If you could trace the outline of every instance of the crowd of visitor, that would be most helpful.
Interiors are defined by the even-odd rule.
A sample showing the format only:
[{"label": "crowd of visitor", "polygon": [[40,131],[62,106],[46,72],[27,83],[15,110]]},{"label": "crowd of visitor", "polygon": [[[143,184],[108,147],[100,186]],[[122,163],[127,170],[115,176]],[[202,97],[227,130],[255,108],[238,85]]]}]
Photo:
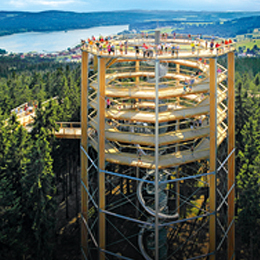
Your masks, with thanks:
[{"label": "crowd of visitor", "polygon": [[[98,51],[100,54],[105,53],[109,55],[119,54],[121,55],[125,54],[126,55],[130,52],[134,52],[136,56],[142,55],[144,57],[153,57],[154,54],[161,55],[170,55],[174,57],[178,57],[180,52],[180,42],[177,41],[176,33],[173,31],[171,38],[169,36],[167,33],[162,33],[160,42],[156,45],[152,44],[152,43],[149,33],[145,33],[141,32],[141,40],[142,44],[137,41],[135,44],[135,40],[140,40],[138,37],[132,41],[126,39],[118,40],[117,36],[108,36],[104,37],[100,35],[97,39],[94,35],[86,41],[82,39],[82,46],[87,47],[92,51]],[[192,54],[199,54],[201,50],[209,50],[211,55],[215,49],[217,54],[224,53],[225,49],[230,48],[231,44],[233,43],[231,39],[227,40],[222,40],[216,39],[213,35],[210,40],[208,37],[203,39],[202,35],[198,35],[195,37],[189,34],[185,37],[184,35],[178,35],[178,39],[181,39],[185,45],[190,44],[190,49]],[[190,50],[186,48],[182,51],[188,52]],[[169,39],[173,39],[173,41],[169,40]]]}]

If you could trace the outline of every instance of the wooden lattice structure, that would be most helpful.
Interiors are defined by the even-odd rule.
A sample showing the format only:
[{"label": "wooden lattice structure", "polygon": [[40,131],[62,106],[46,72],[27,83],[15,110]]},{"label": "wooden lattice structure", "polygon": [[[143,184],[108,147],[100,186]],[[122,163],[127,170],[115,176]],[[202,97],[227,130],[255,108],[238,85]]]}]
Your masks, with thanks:
[{"label": "wooden lattice structure", "polygon": [[[105,50],[103,43],[90,42],[82,47],[81,135],[82,231],[82,259],[215,259],[234,259],[234,162],[235,158],[234,105],[234,44],[223,44],[215,48],[209,48],[211,39],[204,38],[174,37],[160,38],[160,34],[157,30],[154,35],[147,37],[140,35],[115,36],[109,39]],[[214,44],[222,41],[222,39],[214,39]]]}]

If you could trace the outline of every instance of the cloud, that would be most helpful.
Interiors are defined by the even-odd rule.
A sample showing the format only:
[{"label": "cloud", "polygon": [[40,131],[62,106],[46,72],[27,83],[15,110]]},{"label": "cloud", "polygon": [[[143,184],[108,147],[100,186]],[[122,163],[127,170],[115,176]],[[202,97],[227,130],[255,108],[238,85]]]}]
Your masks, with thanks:
[{"label": "cloud", "polygon": [[72,4],[76,2],[75,0],[11,0],[10,3],[10,5],[14,6],[16,8],[22,8],[31,7],[32,5],[37,6],[48,7],[50,8],[62,6]]},{"label": "cloud", "polygon": [[20,11],[28,11],[59,10],[81,12],[104,11],[140,9],[147,10],[188,10],[199,11],[203,10],[212,11],[226,11],[230,10],[245,11],[255,11],[259,9],[259,0],[217,0],[183,0],[179,1],[167,0],[126,0],[122,1],[116,0],[97,0],[93,1],[89,0],[1,0],[1,10]]},{"label": "cloud", "polygon": [[55,7],[57,6],[71,4],[75,2],[74,0],[69,0],[55,1],[41,0],[37,3],[38,5],[49,6]]}]

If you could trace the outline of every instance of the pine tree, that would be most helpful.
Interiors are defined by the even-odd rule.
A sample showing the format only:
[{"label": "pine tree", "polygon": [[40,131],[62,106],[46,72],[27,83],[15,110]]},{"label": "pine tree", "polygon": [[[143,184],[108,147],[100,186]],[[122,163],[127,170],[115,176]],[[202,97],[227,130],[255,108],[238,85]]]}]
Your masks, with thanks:
[{"label": "pine tree", "polygon": [[26,227],[26,190],[23,184],[24,177],[26,176],[26,165],[28,162],[28,155],[30,148],[30,141],[26,130],[18,124],[15,115],[12,115],[10,119],[2,125],[0,139],[0,206],[1,210],[0,239],[0,259],[8,259],[12,254],[15,259],[22,259],[23,254],[27,252],[28,247],[26,242],[27,240],[28,229]]},{"label": "pine tree", "polygon": [[43,107],[40,101],[39,105],[36,110],[36,115],[34,119],[33,126],[31,134],[33,139],[36,140],[38,135],[43,132],[43,128],[46,133],[46,137],[49,142],[53,143],[54,139],[54,131],[58,131],[58,126],[56,123],[58,117],[57,116],[57,105],[56,101],[52,100],[47,105]]},{"label": "pine tree", "polygon": [[260,152],[260,140],[259,121],[258,116],[260,111],[255,106],[256,113],[250,117],[244,126],[242,132],[244,147],[244,149],[239,151],[239,155],[241,166],[237,178],[237,189],[238,197],[237,201],[238,211],[238,224],[239,232],[242,238],[243,243],[250,248],[250,259],[256,259],[260,252],[258,246],[260,242],[259,235],[260,225],[259,221],[260,215],[260,197],[259,174]]},{"label": "pine tree", "polygon": [[33,250],[32,254],[35,259],[43,260],[52,259],[52,254],[54,241],[55,227],[55,214],[57,207],[54,197],[56,192],[55,181],[55,176],[53,170],[53,161],[51,153],[54,146],[54,131],[57,130],[56,121],[56,114],[57,106],[55,101],[50,101],[44,108],[40,103],[36,111],[36,115],[31,133],[32,143],[33,141],[33,147],[30,152],[30,160],[27,166],[27,174],[25,180],[25,186],[30,189],[28,191],[27,209],[29,209],[30,214],[28,218],[31,224]]},{"label": "pine tree", "polygon": [[54,181],[55,177],[53,171],[53,161],[51,155],[51,146],[48,140],[48,132],[43,127],[34,135],[33,148],[30,154],[30,161],[27,167],[27,174],[25,180],[26,187],[30,187],[28,194],[27,204],[26,207],[30,213],[28,217],[31,223],[31,226],[33,237],[31,248],[35,249],[32,251],[33,259],[44,260],[48,260],[52,259],[52,254],[54,241],[55,227],[55,221],[56,203],[54,197],[56,190]]},{"label": "pine tree", "polygon": [[259,86],[260,82],[259,76],[259,72],[255,77],[254,82],[256,86]]}]

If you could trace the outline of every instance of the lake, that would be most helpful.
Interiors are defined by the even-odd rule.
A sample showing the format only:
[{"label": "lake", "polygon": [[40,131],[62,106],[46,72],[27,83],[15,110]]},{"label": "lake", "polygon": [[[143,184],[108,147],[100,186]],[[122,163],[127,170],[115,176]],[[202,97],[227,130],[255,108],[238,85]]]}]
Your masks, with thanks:
[{"label": "lake", "polygon": [[80,43],[80,39],[86,39],[94,35],[96,38],[100,35],[106,36],[116,34],[124,30],[128,30],[128,25],[120,25],[118,26],[113,26],[93,27],[88,29],[72,30],[65,31],[45,32],[36,32],[22,33],[5,36],[0,37],[0,49],[5,49],[9,53],[27,53],[33,51],[40,53],[53,52],[61,51],[75,46]]}]

